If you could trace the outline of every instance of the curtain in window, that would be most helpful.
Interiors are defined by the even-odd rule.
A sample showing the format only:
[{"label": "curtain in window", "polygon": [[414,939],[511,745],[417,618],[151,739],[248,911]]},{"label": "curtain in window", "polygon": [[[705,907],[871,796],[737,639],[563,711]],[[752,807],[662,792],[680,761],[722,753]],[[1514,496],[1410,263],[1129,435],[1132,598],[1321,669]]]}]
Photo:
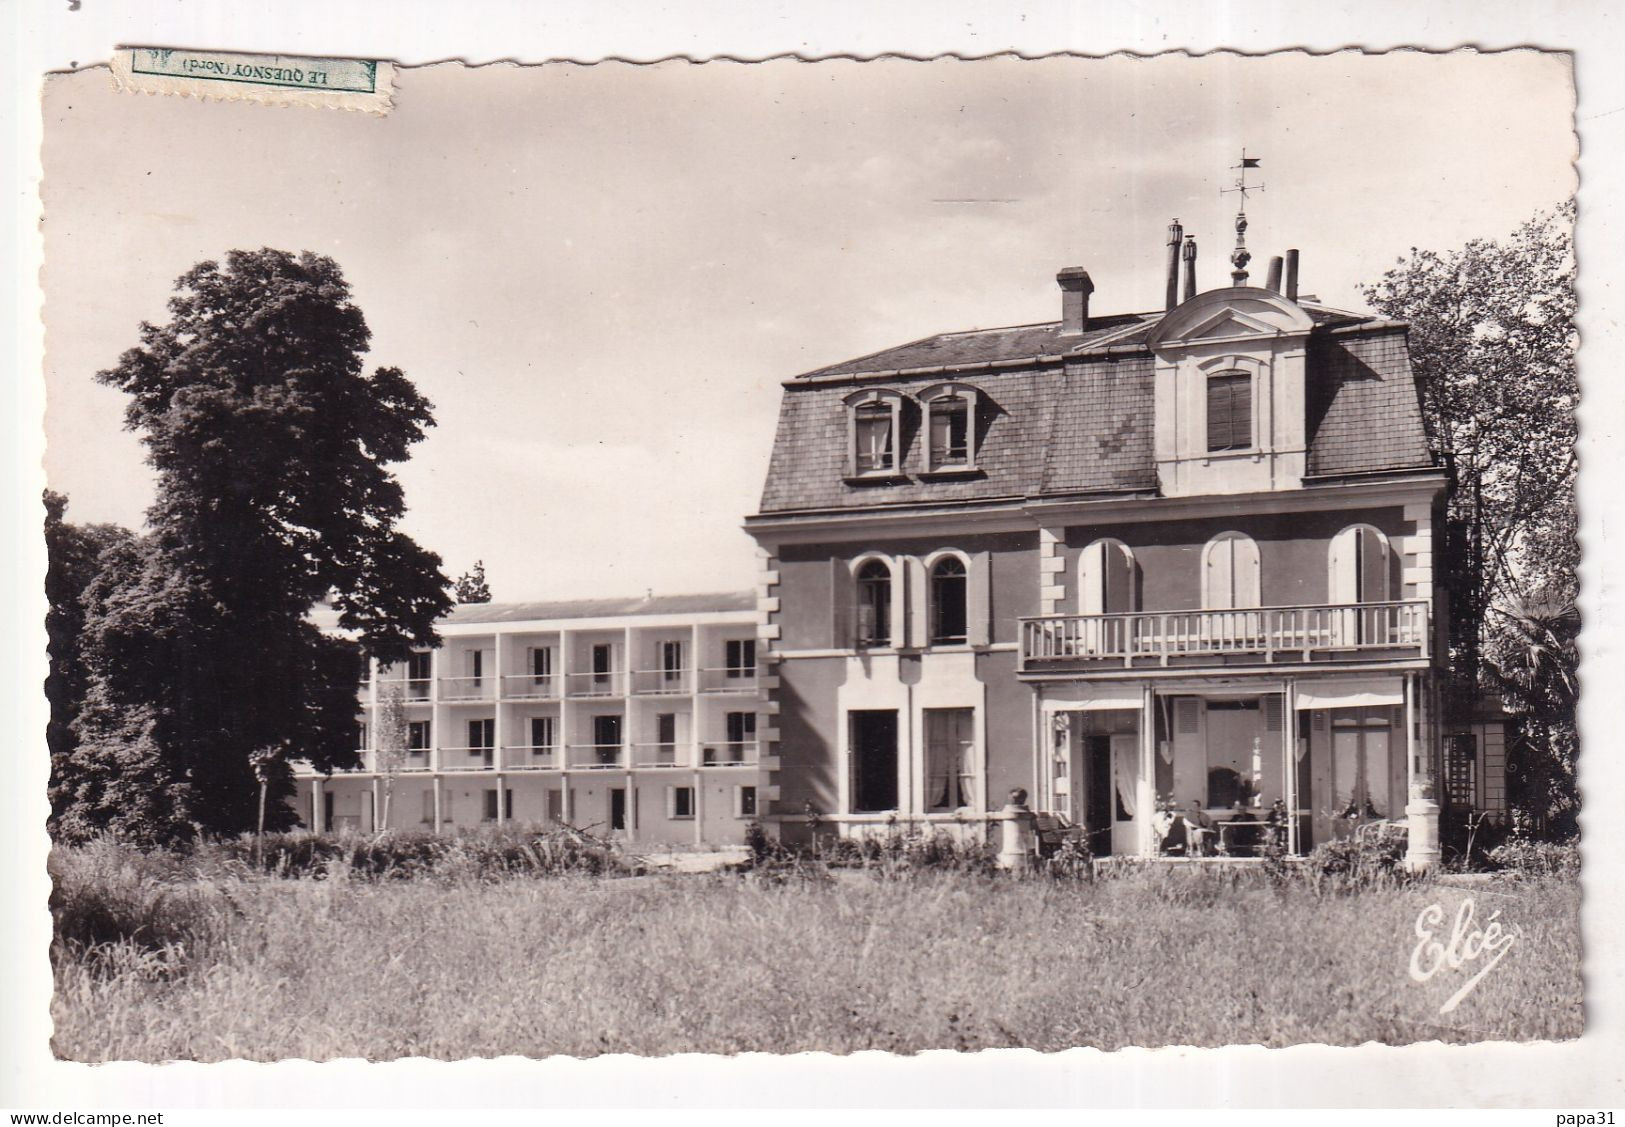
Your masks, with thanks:
[{"label": "curtain in window", "polygon": [[1113,740],[1111,749],[1114,786],[1122,809],[1132,818],[1137,816],[1137,790],[1139,769],[1138,750],[1134,742],[1127,740]]},{"label": "curtain in window", "polygon": [[893,469],[892,454],[893,450],[892,413],[890,406],[882,404],[873,404],[858,407],[856,418],[857,468],[859,472]]}]

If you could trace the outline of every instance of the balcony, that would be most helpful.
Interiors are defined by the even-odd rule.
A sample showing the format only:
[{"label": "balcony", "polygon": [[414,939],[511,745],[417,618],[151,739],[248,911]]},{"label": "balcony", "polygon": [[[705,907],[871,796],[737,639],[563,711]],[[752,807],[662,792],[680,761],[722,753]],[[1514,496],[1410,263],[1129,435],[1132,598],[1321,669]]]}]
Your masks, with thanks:
[{"label": "balcony", "polygon": [[520,674],[516,675],[505,675],[502,679],[504,698],[512,700],[546,700],[557,699],[560,695],[559,677],[549,674]]},{"label": "balcony", "polygon": [[705,693],[737,693],[754,695],[758,690],[757,668],[753,667],[729,667],[700,670],[700,690]]},{"label": "balcony", "polygon": [[568,766],[572,769],[598,769],[621,768],[625,767],[625,758],[622,745],[616,744],[586,744],[584,745],[570,745],[567,749]]},{"label": "balcony", "polygon": [[714,742],[703,745],[701,749],[701,761],[703,766],[749,766],[757,764],[758,754],[758,743],[754,741],[739,741],[737,742]]},{"label": "balcony", "polygon": [[633,765],[638,768],[670,768],[691,766],[691,760],[688,749],[689,744],[668,743],[638,743],[632,745]]},{"label": "balcony", "polygon": [[686,695],[691,692],[692,672],[686,669],[662,669],[658,670],[639,670],[632,673],[632,690],[634,694],[645,695]]},{"label": "balcony", "polygon": [[594,698],[617,697],[624,695],[623,674],[618,671],[605,671],[607,672],[573,673],[566,675],[566,694],[573,698]]},{"label": "balcony", "polygon": [[1430,655],[1430,606],[1424,599],[1380,603],[1099,615],[1061,615],[1021,619],[1020,672],[1028,674],[1104,671],[1115,668],[1218,667],[1234,665],[1301,663],[1351,664],[1426,660]]},{"label": "balcony", "polygon": [[495,769],[495,749],[491,747],[442,747],[440,751],[440,767],[442,771],[464,771],[475,770],[486,771]]},{"label": "balcony", "polygon": [[559,765],[558,749],[551,746],[527,745],[506,746],[502,750],[501,767],[506,771],[548,770],[557,769]]},{"label": "balcony", "polygon": [[493,699],[495,690],[496,679],[492,677],[470,677],[444,677],[440,679],[440,699],[444,701],[484,701]]}]

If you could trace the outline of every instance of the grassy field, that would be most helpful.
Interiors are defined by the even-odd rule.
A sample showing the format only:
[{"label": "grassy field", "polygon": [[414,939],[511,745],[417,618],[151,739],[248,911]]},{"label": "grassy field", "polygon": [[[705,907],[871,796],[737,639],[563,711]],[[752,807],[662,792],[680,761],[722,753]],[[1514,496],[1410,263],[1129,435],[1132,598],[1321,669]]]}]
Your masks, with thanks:
[{"label": "grassy field", "polygon": [[[1582,1032],[1578,884],[1566,878],[1498,880],[1468,889],[1431,883],[1331,894],[1299,882],[1272,883],[1265,874],[1158,869],[1085,883],[930,871],[892,880],[852,871],[827,879],[774,882],[745,877],[509,877],[490,881],[281,879],[235,867],[203,872],[94,846],[56,854],[55,1053],[78,1061],[436,1057],[832,1051],[1153,1045],[1570,1038]],[[1477,966],[1416,984],[1407,974],[1418,912],[1438,902],[1449,919],[1466,895],[1523,936],[1452,1014],[1438,1009]]]}]

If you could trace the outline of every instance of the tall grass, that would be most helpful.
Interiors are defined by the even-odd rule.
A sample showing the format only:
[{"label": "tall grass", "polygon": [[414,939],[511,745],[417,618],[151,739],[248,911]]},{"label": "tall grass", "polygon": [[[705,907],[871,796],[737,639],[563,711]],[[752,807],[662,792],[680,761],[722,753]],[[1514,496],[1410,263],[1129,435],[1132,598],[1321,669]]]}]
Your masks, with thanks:
[{"label": "tall grass", "polygon": [[1581,1032],[1577,884],[1560,876],[1533,876],[1477,891],[1526,935],[1454,1014],[1437,1013],[1452,982],[1413,983],[1405,972],[1418,911],[1435,900],[1452,910],[1463,892],[1426,883],[1375,886],[1338,896],[1252,868],[1146,867],[1098,880],[1020,880],[968,870],[803,867],[805,875],[605,878],[567,872],[546,881],[501,874],[484,881],[362,879],[351,864],[329,865],[322,879],[282,879],[228,859],[135,858],[101,845],[56,854],[55,1052],[72,1060],[249,1059],[704,1052],[1029,1047],[1328,1042],[1561,1038]]}]

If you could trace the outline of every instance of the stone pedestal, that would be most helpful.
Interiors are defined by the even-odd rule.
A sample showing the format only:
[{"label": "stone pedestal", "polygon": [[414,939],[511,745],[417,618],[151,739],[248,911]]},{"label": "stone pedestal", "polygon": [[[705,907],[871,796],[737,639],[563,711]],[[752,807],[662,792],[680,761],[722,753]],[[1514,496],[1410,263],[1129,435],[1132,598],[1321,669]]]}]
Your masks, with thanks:
[{"label": "stone pedestal", "polygon": [[1434,868],[1440,863],[1441,855],[1439,840],[1440,806],[1430,795],[1420,794],[1414,790],[1405,810],[1407,817],[1407,847],[1403,865],[1408,871],[1417,872]]},{"label": "stone pedestal", "polygon": [[1027,793],[1019,788],[1010,794],[1011,800],[997,816],[1000,822],[1000,847],[997,859],[999,866],[1008,871],[1025,871],[1032,866],[1036,858],[1036,818],[1026,803]]}]

